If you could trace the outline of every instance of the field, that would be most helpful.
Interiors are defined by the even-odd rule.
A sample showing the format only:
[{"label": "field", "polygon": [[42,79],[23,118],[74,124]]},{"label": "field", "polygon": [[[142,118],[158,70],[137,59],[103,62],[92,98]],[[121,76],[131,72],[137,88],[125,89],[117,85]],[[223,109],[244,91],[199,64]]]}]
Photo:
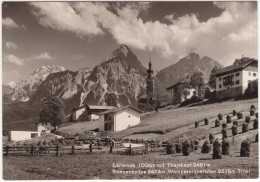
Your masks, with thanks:
[{"label": "field", "polygon": [[[167,155],[163,152],[150,153],[145,155],[128,156],[115,154],[86,154],[54,156],[46,156],[22,157],[12,156],[3,158],[3,177],[8,180],[59,179],[174,179],[179,178],[183,179],[214,178],[258,178],[258,143],[254,142],[258,130],[253,130],[253,122],[251,121],[249,125],[249,130],[246,134],[241,132],[242,124],[245,118],[238,120],[238,134],[233,143],[232,139],[231,130],[232,123],[227,125],[228,131],[228,140],[230,143],[230,156],[224,156],[219,160],[212,160],[212,151],[208,154],[202,154],[200,148],[187,157],[180,154]],[[249,115],[249,107],[253,104],[257,107],[257,99],[243,101],[230,101],[214,104],[173,109],[166,108],[158,113],[152,112],[142,116],[141,125],[116,133],[112,133],[112,137],[120,137],[137,139],[142,139],[174,140],[196,138],[200,139],[200,147],[209,133],[213,133],[215,137],[221,139],[221,127],[215,127],[214,122],[219,112],[224,115],[222,123],[226,121],[226,114],[230,113],[233,109],[243,112],[244,117]],[[72,134],[77,133],[82,133],[86,130],[95,129],[97,122],[89,122],[89,126],[87,123],[77,123],[59,128],[61,132]],[[252,140],[250,157],[240,157],[240,148],[241,142],[246,139]],[[150,174],[113,174],[113,170],[120,171],[139,171],[144,171]],[[178,168],[168,167],[166,163],[179,164],[192,164],[191,166]],[[117,164],[134,164],[136,167],[112,167]],[[213,173],[194,173],[198,170],[209,170]],[[206,117],[210,118],[209,125],[204,125],[203,119]],[[194,127],[194,121],[201,121],[198,128]],[[150,164],[149,166],[138,167],[139,163]],[[255,116],[251,116],[251,120],[255,120]],[[168,173],[172,169],[175,173]],[[235,116],[231,120],[237,120]],[[160,166],[151,166],[153,165],[162,165]],[[194,168],[193,164],[197,165]]]},{"label": "field", "polygon": [[[202,121],[205,117],[209,118],[211,122],[216,119],[218,114],[221,113],[224,115],[224,121],[225,119],[225,114],[231,113],[234,109],[239,112],[242,111],[249,111],[251,105],[254,104],[257,108],[258,104],[258,99],[251,99],[253,100],[233,101],[228,101],[220,103],[211,104],[199,106],[187,107],[180,108],[174,109],[170,109],[160,110],[158,114],[154,112],[148,115],[143,116],[141,120],[141,124],[139,126],[133,127],[123,131],[111,134],[114,137],[118,137],[131,138],[136,139],[134,138],[169,140],[177,137],[185,132],[188,132],[186,137],[191,137],[195,135],[202,135],[202,133],[207,134],[209,128],[205,127],[196,129],[194,131],[194,125],[195,121]],[[191,132],[192,130],[193,134]]]},{"label": "field", "polygon": [[[4,157],[3,160],[4,165],[3,174],[4,179],[9,180],[30,180],[73,179],[152,179],[174,179],[178,178],[187,179],[197,179],[201,178],[205,179],[210,178],[227,178],[231,179],[242,178],[258,178],[258,143],[252,143],[250,157],[239,157],[239,150],[238,143],[231,145],[231,156],[225,156],[220,160],[212,160],[212,153],[208,154],[201,154],[200,150],[193,152],[190,156],[186,157],[181,154],[165,155],[165,153],[151,153],[146,155],[132,156],[105,154],[96,155],[98,154],[79,154],[75,156],[70,155],[66,155],[58,157],[54,156],[16,157]],[[148,172],[148,170],[157,170],[164,170],[166,174],[139,174],[135,175],[131,174],[113,174],[112,170],[139,170]],[[169,174],[168,170],[180,171],[191,170],[205,170],[207,169],[217,172],[216,173],[210,174],[196,174],[192,173],[188,174]],[[168,167],[166,163],[179,164],[177,163],[202,165],[202,167],[196,166],[197,167],[178,168]],[[151,164],[164,164],[166,167],[142,167],[138,167],[138,163]],[[136,167],[132,168],[122,167],[113,167],[113,163],[116,164],[120,163],[127,164],[135,164]],[[251,170],[247,173],[239,173],[238,169]]]}]

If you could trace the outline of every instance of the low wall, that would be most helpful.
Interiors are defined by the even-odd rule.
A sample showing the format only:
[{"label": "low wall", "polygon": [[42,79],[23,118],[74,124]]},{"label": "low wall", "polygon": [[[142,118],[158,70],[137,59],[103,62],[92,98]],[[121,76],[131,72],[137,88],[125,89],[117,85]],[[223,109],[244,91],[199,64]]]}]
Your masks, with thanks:
[{"label": "low wall", "polygon": [[241,86],[237,87],[236,87],[224,90],[218,91],[216,93],[216,97],[217,99],[230,98],[234,98],[239,96],[243,94],[243,87]]},{"label": "low wall", "polygon": [[9,141],[18,141],[32,139],[32,138],[40,136],[40,133],[36,131],[10,131],[9,134],[9,138],[8,136]]}]

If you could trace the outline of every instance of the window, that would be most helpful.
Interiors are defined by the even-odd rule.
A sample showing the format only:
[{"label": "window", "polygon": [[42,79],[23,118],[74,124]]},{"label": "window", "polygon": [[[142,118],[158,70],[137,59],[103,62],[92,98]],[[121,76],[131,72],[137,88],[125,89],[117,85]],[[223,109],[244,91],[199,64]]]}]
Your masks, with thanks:
[{"label": "window", "polygon": [[38,133],[31,133],[31,138],[33,138],[38,137]]},{"label": "window", "polygon": [[219,81],[221,81],[221,77],[219,77]]},{"label": "window", "polygon": [[221,84],[220,83],[219,88],[222,88]]},{"label": "window", "polygon": [[108,119],[108,114],[106,114],[104,116],[106,122]]},{"label": "window", "polygon": [[236,82],[236,85],[240,84],[240,81],[238,79]]},{"label": "window", "polygon": [[249,76],[251,76],[251,72],[247,72],[249,73]]},{"label": "window", "polygon": [[236,77],[240,76],[239,75],[239,73],[236,73]]},{"label": "window", "polygon": [[256,73],[253,73],[253,76],[257,76]]},{"label": "window", "polygon": [[226,76],[228,77],[224,77],[223,80],[223,85],[225,86],[233,84],[232,83],[232,76]]},{"label": "window", "polygon": [[232,82],[232,85],[234,85],[234,82]]},{"label": "window", "polygon": [[109,120],[111,120],[111,116],[109,116]]}]

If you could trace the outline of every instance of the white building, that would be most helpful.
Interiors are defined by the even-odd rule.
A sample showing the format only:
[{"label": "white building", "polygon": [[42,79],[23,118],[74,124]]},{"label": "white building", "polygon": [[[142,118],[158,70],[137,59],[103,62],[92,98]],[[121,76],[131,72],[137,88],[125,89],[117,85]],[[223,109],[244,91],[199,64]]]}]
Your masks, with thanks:
[{"label": "white building", "polygon": [[224,68],[220,70],[216,73],[216,97],[217,99],[228,98],[234,98],[244,94],[249,82],[258,79],[258,60],[245,57],[244,58],[238,59],[235,61],[233,65]]},{"label": "white building", "polygon": [[51,124],[50,122],[45,123],[43,124],[42,122],[38,122],[40,123],[37,123],[37,130],[40,134],[45,133],[50,133],[53,128],[54,128]]},{"label": "white building", "polygon": [[8,135],[8,140],[11,141],[19,141],[31,139],[36,137],[40,136],[40,133],[36,131],[10,131]]},{"label": "white building", "polygon": [[133,126],[140,124],[140,115],[141,111],[131,106],[126,106],[124,107],[118,108],[110,110],[100,113],[99,123],[100,121],[99,131],[112,131],[114,132],[121,131],[130,127]]},{"label": "white building", "polygon": [[100,113],[110,109],[114,109],[116,107],[112,106],[103,106],[87,105],[87,104],[77,108],[73,109],[71,116],[72,116],[72,121],[92,121],[100,119],[98,113]]},{"label": "white building", "polygon": [[181,88],[179,87],[183,87],[184,89],[183,94],[182,94],[180,102],[182,102],[186,100],[186,99],[190,99],[194,94],[194,92],[197,90],[193,88],[189,88],[188,86],[190,82],[190,79],[188,78],[186,78],[182,80],[173,85],[166,88],[167,92],[168,92],[170,97],[168,103],[169,104],[177,104],[177,100],[176,99],[178,91]]}]

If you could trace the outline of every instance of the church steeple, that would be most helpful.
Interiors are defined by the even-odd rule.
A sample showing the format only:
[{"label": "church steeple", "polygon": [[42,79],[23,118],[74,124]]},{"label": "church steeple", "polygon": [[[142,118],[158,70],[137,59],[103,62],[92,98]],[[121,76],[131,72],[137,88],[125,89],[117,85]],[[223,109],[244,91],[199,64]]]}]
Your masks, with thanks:
[{"label": "church steeple", "polygon": [[151,97],[153,97],[154,85],[154,77],[152,67],[151,59],[150,57],[149,65],[149,69],[147,69],[147,75],[146,82],[147,86],[146,88],[147,94]]}]

